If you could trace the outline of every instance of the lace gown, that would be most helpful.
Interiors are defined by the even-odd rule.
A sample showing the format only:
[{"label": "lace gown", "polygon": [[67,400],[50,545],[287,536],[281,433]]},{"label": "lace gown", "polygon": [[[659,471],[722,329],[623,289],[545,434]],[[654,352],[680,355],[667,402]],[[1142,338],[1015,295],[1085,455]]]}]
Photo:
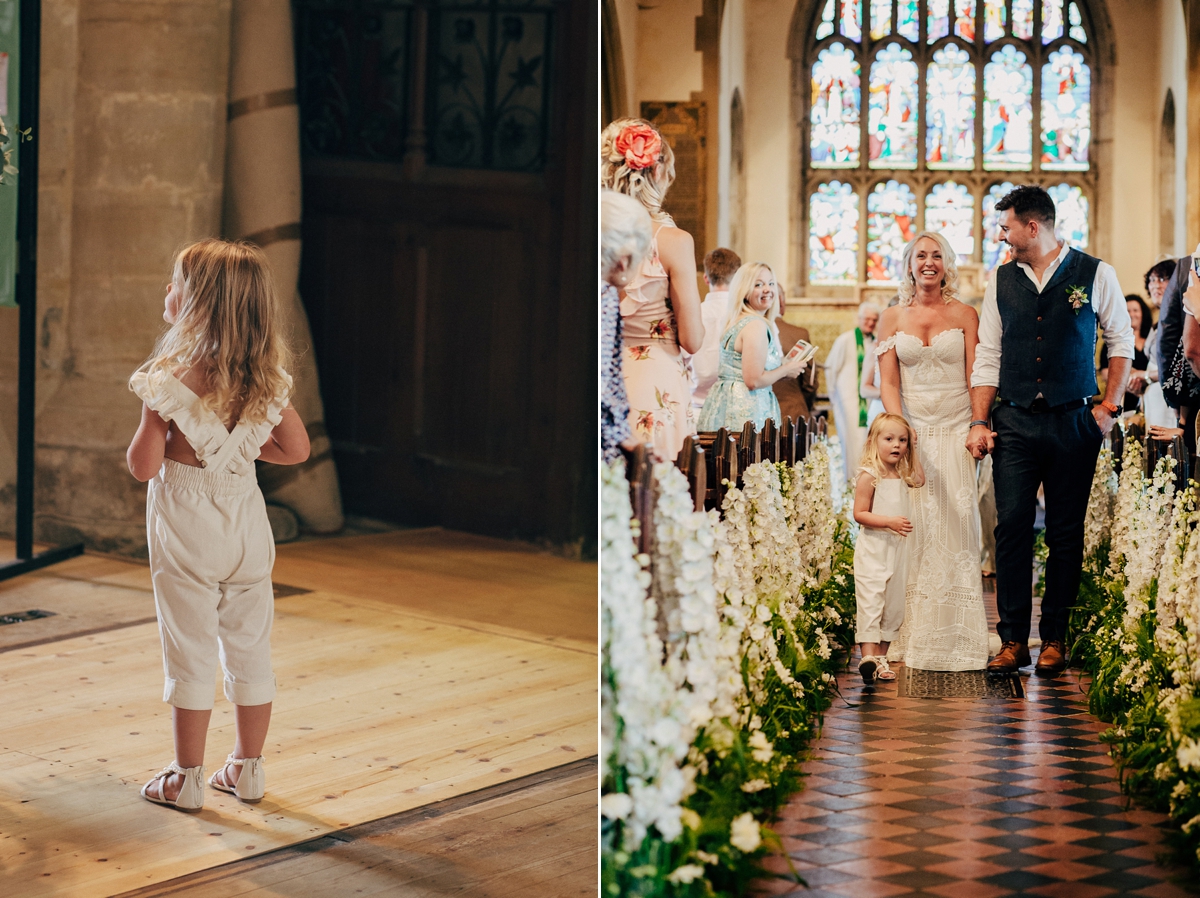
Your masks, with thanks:
[{"label": "lace gown", "polygon": [[912,492],[913,532],[907,539],[910,545],[905,620],[888,656],[916,669],[951,671],[983,669],[988,657],[988,632],[982,596],[979,511],[977,498],[976,463],[965,447],[971,414],[966,378],[964,332],[959,328],[939,332],[927,346],[918,338],[900,331],[877,347],[878,357],[894,349],[900,363],[902,412],[917,433],[917,450],[927,478],[926,486]]}]

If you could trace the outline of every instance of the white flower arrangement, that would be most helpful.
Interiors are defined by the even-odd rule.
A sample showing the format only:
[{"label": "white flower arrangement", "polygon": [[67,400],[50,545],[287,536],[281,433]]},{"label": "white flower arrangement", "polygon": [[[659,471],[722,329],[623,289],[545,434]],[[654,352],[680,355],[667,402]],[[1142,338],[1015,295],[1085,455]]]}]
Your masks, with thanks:
[{"label": "white flower arrangement", "polygon": [[1116,474],[1114,470],[1111,450],[1106,446],[1101,449],[1092,483],[1085,520],[1085,558],[1091,558],[1110,539],[1113,516],[1114,499],[1118,484]]}]

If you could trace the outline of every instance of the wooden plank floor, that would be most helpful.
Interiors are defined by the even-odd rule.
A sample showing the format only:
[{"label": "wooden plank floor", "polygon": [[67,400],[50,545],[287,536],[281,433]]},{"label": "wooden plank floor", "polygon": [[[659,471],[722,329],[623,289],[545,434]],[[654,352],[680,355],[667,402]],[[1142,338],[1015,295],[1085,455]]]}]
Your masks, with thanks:
[{"label": "wooden plank floor", "polygon": [[436,898],[452,893],[495,898],[510,896],[549,898],[595,895],[598,850],[596,836],[596,761],[589,759],[336,833],[304,844],[124,894],[119,898],[309,898],[316,896],[404,896],[408,898]]},{"label": "wooden plank floor", "polygon": [[[266,751],[269,793],[256,807],[210,789],[204,811],[192,816],[147,804],[137,794],[141,784],[171,757],[169,706],[161,702],[161,660],[156,624],[145,622],[150,604],[148,571],[144,566],[88,556],[0,585],[0,613],[36,607],[58,612],[57,617],[0,627],[0,679],[6,700],[0,736],[0,875],[6,895],[110,896],[256,855],[596,755],[595,566],[440,531],[402,532],[281,547],[275,580],[313,591],[277,599],[273,646],[280,689]],[[220,763],[232,744],[232,708],[218,692],[206,761],[210,770]],[[595,832],[594,776],[587,825]]]}]

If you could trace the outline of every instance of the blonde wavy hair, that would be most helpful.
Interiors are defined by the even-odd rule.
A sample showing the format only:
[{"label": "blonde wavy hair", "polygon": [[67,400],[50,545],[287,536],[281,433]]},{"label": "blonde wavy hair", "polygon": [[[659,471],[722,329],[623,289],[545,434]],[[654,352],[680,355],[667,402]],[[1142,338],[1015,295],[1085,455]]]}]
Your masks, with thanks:
[{"label": "blonde wavy hair", "polygon": [[884,476],[886,469],[878,452],[878,440],[880,432],[887,422],[898,424],[906,429],[909,439],[908,452],[898,463],[897,468],[902,480],[911,488],[919,485],[913,468],[912,455],[916,439],[915,430],[904,417],[882,411],[873,421],[867,435],[859,466],[872,474],[877,484]]},{"label": "blonde wavy hair", "polygon": [[743,315],[758,315],[764,317],[770,328],[776,329],[775,320],[780,315],[780,291],[777,283],[773,305],[762,314],[747,306],[746,301],[760,272],[764,269],[771,273],[773,281],[775,276],[772,268],[766,262],[750,262],[742,265],[734,274],[729,284],[730,304],[730,312],[722,331],[722,335],[735,325]]},{"label": "blonde wavy hair", "polygon": [[[673,225],[673,219],[661,208],[668,190],[675,178],[675,157],[670,144],[650,122],[639,118],[619,118],[610,123],[601,133],[601,186],[632,197],[645,207],[653,220]],[[625,128],[636,125],[647,127],[656,133],[662,143],[657,165],[642,169],[628,167],[624,154],[616,149],[615,143],[618,136]],[[658,165],[662,165],[662,179],[658,180],[655,176]]]},{"label": "blonde wavy hair", "polygon": [[291,365],[291,353],[281,329],[282,311],[266,256],[256,245],[208,238],[182,249],[174,261],[172,280],[180,299],[175,322],[158,339],[152,356],[137,369],[151,377],[198,369],[203,372],[207,393],[201,398],[204,406],[216,412],[227,424],[236,419],[258,424],[267,419],[268,406],[278,398],[286,396],[289,390],[286,369]]},{"label": "blonde wavy hair", "polygon": [[947,240],[939,231],[922,231],[913,238],[904,249],[901,262],[902,276],[898,290],[899,302],[901,306],[911,305],[915,296],[915,282],[912,272],[912,261],[916,245],[922,238],[930,238],[938,244],[943,256],[944,275],[942,286],[942,298],[945,303],[959,299],[959,276],[955,252]]}]

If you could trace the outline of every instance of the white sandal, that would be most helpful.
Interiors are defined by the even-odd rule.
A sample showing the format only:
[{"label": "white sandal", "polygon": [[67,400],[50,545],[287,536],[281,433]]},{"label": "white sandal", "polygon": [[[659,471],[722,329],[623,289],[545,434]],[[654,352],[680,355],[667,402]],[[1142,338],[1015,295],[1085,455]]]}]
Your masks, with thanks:
[{"label": "white sandal", "polygon": [[872,655],[864,655],[859,666],[859,672],[863,679],[864,684],[869,686],[874,684],[881,659],[886,666],[886,660]]},{"label": "white sandal", "polygon": [[897,676],[895,672],[890,669],[886,656],[880,656],[876,659],[878,663],[876,675],[877,680],[888,682],[896,680]]},{"label": "white sandal", "polygon": [[[210,777],[208,782],[213,788],[233,795],[245,802],[256,802],[262,799],[265,793],[265,775],[263,758],[236,758],[231,754],[227,759],[225,764]],[[226,767],[231,764],[242,768],[236,783],[231,786],[226,779],[225,774]]]},{"label": "white sandal", "polygon": [[[149,801],[186,811],[200,811],[204,803],[204,766],[181,768],[175,760],[168,765],[142,787],[140,794]],[[180,774],[185,779],[175,800],[166,799],[165,794],[165,778],[174,774]],[[149,794],[149,789],[155,782],[159,783],[159,797]]]}]

